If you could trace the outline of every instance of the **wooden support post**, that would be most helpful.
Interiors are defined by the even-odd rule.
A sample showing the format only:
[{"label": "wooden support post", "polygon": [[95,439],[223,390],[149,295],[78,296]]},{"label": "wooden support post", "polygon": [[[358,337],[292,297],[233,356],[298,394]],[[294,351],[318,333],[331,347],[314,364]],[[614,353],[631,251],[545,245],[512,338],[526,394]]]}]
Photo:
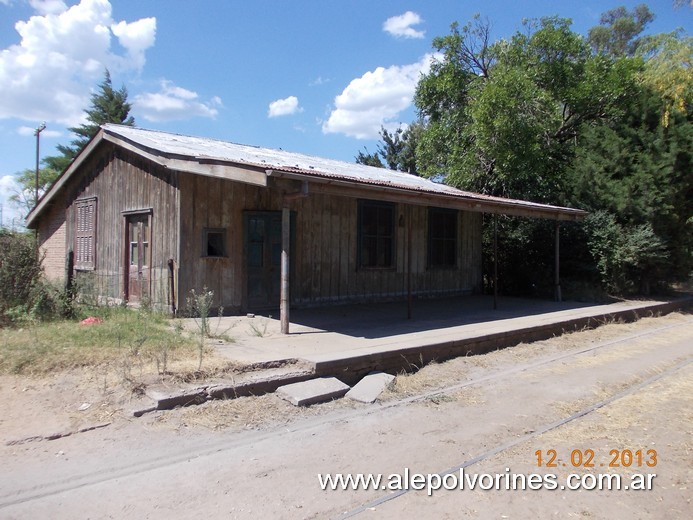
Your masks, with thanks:
[{"label": "wooden support post", "polygon": [[67,295],[71,299],[75,296],[74,271],[74,251],[68,251],[66,261],[66,278],[65,276],[66,283],[65,287]]},{"label": "wooden support post", "polygon": [[290,211],[288,207],[282,207],[282,241],[281,264],[280,306],[280,325],[282,334],[289,334],[289,310],[290,304],[289,283],[290,261],[289,255],[290,251],[290,238],[291,234],[290,225]]},{"label": "wooden support post", "polygon": [[493,219],[494,232],[493,245],[494,266],[493,283],[493,309],[496,310],[497,309],[498,289],[498,259],[497,236],[497,214],[494,214]]},{"label": "wooden support post", "polygon": [[555,288],[555,301],[560,302],[562,301],[561,287],[560,282],[560,224],[558,219],[555,224],[555,276],[554,280]]},{"label": "wooden support post", "polygon": [[168,259],[169,277],[169,297],[172,315],[175,316],[177,311],[176,301],[176,293],[177,295],[176,287],[175,264],[174,259]]}]

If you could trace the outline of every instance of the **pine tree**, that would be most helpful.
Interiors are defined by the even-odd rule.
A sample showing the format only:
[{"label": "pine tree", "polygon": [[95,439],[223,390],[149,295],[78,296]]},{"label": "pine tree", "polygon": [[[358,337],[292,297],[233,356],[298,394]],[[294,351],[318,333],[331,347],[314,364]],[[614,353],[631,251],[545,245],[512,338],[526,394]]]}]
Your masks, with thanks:
[{"label": "pine tree", "polygon": [[[43,168],[39,171],[39,192],[44,193],[63,171],[65,171],[72,161],[98,132],[101,124],[112,123],[134,126],[135,122],[133,117],[129,115],[132,106],[127,100],[128,93],[125,85],[117,90],[113,89],[110,73],[106,68],[103,81],[99,85],[97,91],[92,94],[90,108],[84,110],[87,122],[79,126],[68,129],[78,136],[71,141],[70,145],[60,145],[56,147],[60,155],[46,157],[42,159]],[[27,211],[31,210],[35,203],[33,195],[35,188],[35,171],[31,169],[26,169],[18,175],[19,190],[9,198],[13,202]]]},{"label": "pine tree", "polygon": [[416,164],[416,149],[422,130],[422,124],[414,122],[405,129],[401,126],[391,133],[383,126],[380,131],[381,141],[378,145],[378,151],[374,153],[359,151],[356,157],[356,163],[366,165],[390,169],[418,175]]},{"label": "pine tree", "polygon": [[60,165],[56,163],[56,158],[59,163],[65,158],[66,163],[61,163],[66,167],[98,132],[101,124],[112,123],[134,126],[135,122],[133,117],[129,115],[131,104],[127,102],[127,90],[124,85],[118,90],[113,89],[110,72],[106,69],[104,78],[97,91],[91,95],[91,107],[85,110],[87,122],[79,126],[68,129],[78,136],[71,141],[70,146],[60,145],[56,147],[63,157],[49,157],[44,160],[46,164],[54,167]]}]

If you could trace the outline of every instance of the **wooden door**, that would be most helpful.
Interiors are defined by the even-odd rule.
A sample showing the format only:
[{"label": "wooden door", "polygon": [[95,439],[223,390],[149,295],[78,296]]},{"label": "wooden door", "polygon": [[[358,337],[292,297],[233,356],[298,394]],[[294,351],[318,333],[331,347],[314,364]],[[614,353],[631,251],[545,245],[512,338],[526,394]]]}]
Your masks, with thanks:
[{"label": "wooden door", "polygon": [[151,257],[150,226],[150,214],[137,214],[126,216],[126,260],[127,272],[125,293],[128,301],[139,301],[143,298],[150,298],[150,261]]},{"label": "wooden door", "polygon": [[249,310],[279,307],[281,266],[281,212],[247,212],[245,216],[245,260],[247,280],[246,302]]}]

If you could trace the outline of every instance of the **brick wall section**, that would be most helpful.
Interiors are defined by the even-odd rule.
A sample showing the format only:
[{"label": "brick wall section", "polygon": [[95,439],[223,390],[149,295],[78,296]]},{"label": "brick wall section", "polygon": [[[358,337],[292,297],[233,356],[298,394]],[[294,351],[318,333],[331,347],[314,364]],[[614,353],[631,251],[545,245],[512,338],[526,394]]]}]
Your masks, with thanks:
[{"label": "brick wall section", "polygon": [[62,201],[57,201],[47,213],[45,217],[41,219],[39,229],[39,242],[41,251],[44,255],[43,266],[45,275],[49,280],[57,282],[64,282],[65,278],[66,246],[66,237],[65,210],[60,202]]}]

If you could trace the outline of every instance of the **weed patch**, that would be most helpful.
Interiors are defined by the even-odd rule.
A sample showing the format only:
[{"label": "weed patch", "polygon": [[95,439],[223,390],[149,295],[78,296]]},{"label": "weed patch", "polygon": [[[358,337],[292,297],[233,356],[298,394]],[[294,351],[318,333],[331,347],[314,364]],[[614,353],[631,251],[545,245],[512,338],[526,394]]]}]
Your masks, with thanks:
[{"label": "weed patch", "polygon": [[5,374],[42,375],[57,371],[78,367],[96,367],[104,365],[121,368],[121,373],[125,379],[131,379],[133,370],[140,370],[143,364],[157,365],[159,374],[165,372],[174,358],[199,356],[195,341],[175,331],[169,318],[155,313],[138,311],[118,307],[103,307],[95,310],[102,323],[87,326],[73,320],[34,323],[20,328],[0,329],[0,372]]}]

